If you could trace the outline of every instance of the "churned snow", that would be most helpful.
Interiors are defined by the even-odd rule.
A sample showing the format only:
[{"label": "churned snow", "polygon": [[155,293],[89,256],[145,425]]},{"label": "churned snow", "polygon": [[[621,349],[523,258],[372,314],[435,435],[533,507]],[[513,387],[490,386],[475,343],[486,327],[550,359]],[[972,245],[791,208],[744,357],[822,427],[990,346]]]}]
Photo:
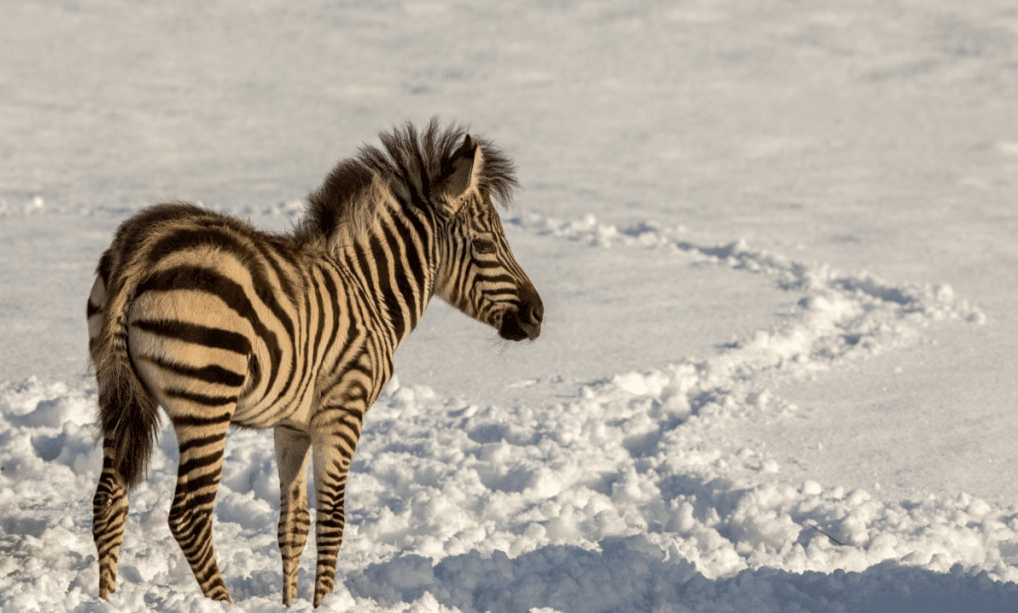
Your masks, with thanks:
[{"label": "churned snow", "polygon": [[[230,432],[214,527],[217,556],[235,605],[205,600],[166,525],[178,457],[172,429],[164,426],[146,481],[133,491],[116,592],[108,603],[97,599],[98,571],[91,531],[91,502],[100,466],[93,421],[97,394],[87,366],[85,303],[95,264],[118,223],[145,204],[171,198],[199,201],[277,231],[292,227],[304,197],[337,161],[394,124],[432,116],[468,121],[516,157],[523,190],[502,217],[515,254],[542,294],[547,312],[542,338],[517,346],[436,301],[397,356],[397,374],[368,415],[348,486],[346,531],[334,592],[320,610],[384,612],[1012,611],[1018,608],[1018,360],[1015,356],[1018,249],[1018,12],[1006,1],[869,3],[727,2],[406,2],[299,5],[271,1],[140,6],[112,0],[87,4],[25,1],[7,9],[0,27],[0,588],[2,611],[282,611],[277,537],[278,485],[270,432]],[[303,558],[296,611],[309,611],[314,571],[313,542]]]}]

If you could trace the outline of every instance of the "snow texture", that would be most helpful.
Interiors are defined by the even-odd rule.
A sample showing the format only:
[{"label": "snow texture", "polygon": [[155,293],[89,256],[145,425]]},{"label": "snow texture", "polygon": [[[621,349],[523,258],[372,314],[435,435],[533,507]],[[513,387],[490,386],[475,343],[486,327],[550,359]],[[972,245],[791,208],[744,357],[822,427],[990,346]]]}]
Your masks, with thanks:
[{"label": "snow texture", "polygon": [[[89,4],[25,1],[9,9],[0,29],[0,341],[0,611],[283,611],[276,531],[279,489],[270,432],[231,430],[213,526],[218,557],[234,606],[204,599],[166,524],[178,460],[172,428],[164,426],[145,481],[132,492],[117,590],[108,603],[97,599],[98,569],[91,533],[91,500],[101,465],[94,423],[97,391],[87,367],[84,307],[95,264],[117,224],[144,204],[172,198],[195,200],[277,231],[292,227],[306,195],[336,162],[395,123],[432,116],[468,121],[516,157],[523,189],[503,218],[510,243],[547,304],[545,332],[537,342],[512,345],[436,301],[397,357],[397,374],[368,415],[347,490],[347,527],[334,592],[321,611],[502,613],[685,612],[1014,611],[1018,602],[1018,414],[1014,272],[1018,255],[1018,12],[1007,2],[802,3],[794,2],[408,2],[295,4],[270,1],[148,6],[109,0]],[[294,611],[309,611],[315,564],[311,546],[304,555]]]}]

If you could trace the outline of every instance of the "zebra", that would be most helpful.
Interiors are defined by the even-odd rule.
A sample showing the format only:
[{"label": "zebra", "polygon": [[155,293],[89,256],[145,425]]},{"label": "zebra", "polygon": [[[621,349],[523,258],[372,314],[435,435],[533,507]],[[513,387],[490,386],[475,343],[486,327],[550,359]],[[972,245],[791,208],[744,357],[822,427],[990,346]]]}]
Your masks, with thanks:
[{"label": "zebra", "polygon": [[487,139],[471,137],[461,125],[442,126],[434,118],[422,130],[409,123],[380,134],[381,146],[364,145],[356,156],[339,163],[309,197],[306,213],[287,234],[258,231],[245,221],[182,202],[152,205],[122,223],[99,261],[87,308],[89,350],[96,374],[103,463],[93,503],[93,534],[99,561],[99,596],[106,600],[116,588],[116,567],[128,512],[128,491],[143,480],[160,425],[160,405],[175,429],[180,452],[177,482],[167,522],[205,597],[231,602],[212,548],[211,521],[228,427],[273,428],[280,487],[278,542],[282,559],[283,603],[289,605],[297,596],[298,563],[311,527],[306,478],[311,460],[316,506],[315,536],[317,552],[314,607],[333,590],[337,558],[345,524],[345,485],[364,416],[392,374],[394,350],[416,326],[432,295],[437,295],[462,312],[497,329],[502,338],[513,341],[538,338],[545,310],[540,296],[510,250],[494,202],[507,206],[517,183],[513,162]]}]

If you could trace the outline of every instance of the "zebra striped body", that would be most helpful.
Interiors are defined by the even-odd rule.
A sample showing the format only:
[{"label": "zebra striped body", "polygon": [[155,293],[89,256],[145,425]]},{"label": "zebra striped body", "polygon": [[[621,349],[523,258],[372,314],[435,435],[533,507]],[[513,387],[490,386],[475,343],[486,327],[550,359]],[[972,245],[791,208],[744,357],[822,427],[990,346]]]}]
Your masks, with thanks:
[{"label": "zebra striped body", "polygon": [[279,541],[283,562],[283,602],[288,603],[296,596],[297,564],[311,524],[305,485],[308,460],[313,457],[318,559],[314,605],[331,591],[344,525],[345,483],[364,415],[392,374],[392,354],[419,320],[432,295],[437,294],[467,314],[496,327],[506,339],[537,338],[543,313],[540,297],[509,251],[491,196],[507,201],[514,183],[511,163],[488,143],[474,141],[457,128],[443,130],[433,121],[421,135],[412,127],[382,135],[384,149],[364,148],[357,158],[341,163],[310,199],[310,211],[291,236],[273,235],[256,230],[247,223],[184,203],[152,206],[124,223],[101,259],[88,305],[90,351],[96,370],[105,465],[94,500],[93,532],[100,558],[100,597],[115,589],[116,564],[128,508],[126,491],[141,479],[158,429],[158,405],[170,416],[181,449],[178,480],[168,522],[207,597],[230,600],[212,550],[211,518],[228,426],[274,428],[281,495]]}]

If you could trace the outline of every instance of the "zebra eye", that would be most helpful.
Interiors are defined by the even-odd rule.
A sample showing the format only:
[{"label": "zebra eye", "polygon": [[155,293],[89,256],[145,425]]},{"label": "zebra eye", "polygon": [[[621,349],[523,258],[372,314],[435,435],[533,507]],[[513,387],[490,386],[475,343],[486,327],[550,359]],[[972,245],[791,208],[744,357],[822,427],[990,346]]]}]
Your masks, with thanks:
[{"label": "zebra eye", "polygon": [[472,242],[472,247],[476,254],[488,254],[496,252],[496,246],[494,242],[486,239],[474,239]]}]

